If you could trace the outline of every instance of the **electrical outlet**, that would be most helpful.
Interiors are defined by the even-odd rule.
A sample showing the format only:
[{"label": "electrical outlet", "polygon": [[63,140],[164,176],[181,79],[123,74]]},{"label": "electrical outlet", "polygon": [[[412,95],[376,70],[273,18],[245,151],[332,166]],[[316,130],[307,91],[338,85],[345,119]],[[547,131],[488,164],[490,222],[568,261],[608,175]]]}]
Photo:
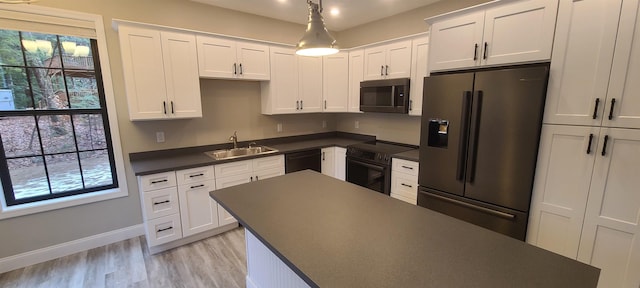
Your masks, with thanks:
[{"label": "electrical outlet", "polygon": [[326,120],[323,120],[322,123],[322,128],[326,128],[327,126]]},{"label": "electrical outlet", "polygon": [[359,125],[360,127],[359,122],[359,121],[356,120],[355,123],[355,128],[358,129],[359,129]]},{"label": "electrical outlet", "polygon": [[157,143],[161,143],[165,142],[165,135],[163,131],[158,131],[160,132],[156,132],[156,139]]},{"label": "electrical outlet", "polygon": [[278,123],[276,128],[277,130],[277,132],[282,132],[282,123]]}]

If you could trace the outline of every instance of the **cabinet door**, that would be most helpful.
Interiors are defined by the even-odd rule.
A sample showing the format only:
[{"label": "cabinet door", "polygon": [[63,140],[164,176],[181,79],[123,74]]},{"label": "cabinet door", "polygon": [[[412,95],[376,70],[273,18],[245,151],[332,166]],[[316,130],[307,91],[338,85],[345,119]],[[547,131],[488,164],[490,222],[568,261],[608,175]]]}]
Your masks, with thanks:
[{"label": "cabinet door", "polygon": [[616,43],[615,52],[611,74],[608,96],[604,116],[603,126],[614,127],[640,128],[640,80],[640,38],[640,5],[638,0],[625,0],[622,9]]},{"label": "cabinet door", "polygon": [[335,151],[334,147],[329,147],[327,148],[322,148],[321,151],[322,155],[321,156],[321,170],[322,174],[333,177],[335,177]]},{"label": "cabinet door", "polygon": [[297,113],[298,109],[297,103],[298,99],[299,80],[297,58],[294,49],[274,47],[270,47],[270,51],[271,81],[265,82],[261,82],[262,114],[282,114]]},{"label": "cabinet door", "polygon": [[[242,161],[238,161],[220,164],[214,166],[215,175],[216,179],[223,178],[230,176],[240,175],[245,174],[249,174],[253,172],[253,164],[252,160],[246,160]],[[216,187],[221,188],[220,184]]]},{"label": "cabinet door", "polygon": [[346,149],[341,147],[335,147],[335,178],[345,181],[346,175]]},{"label": "cabinet door", "polygon": [[[233,186],[251,182],[252,177],[255,177],[250,173],[246,174],[238,175],[221,178],[216,179],[216,185],[217,189],[220,189]],[[221,226],[237,222],[237,220],[227,211],[220,205],[218,203],[218,216],[219,226]]]},{"label": "cabinet door", "polygon": [[354,51],[350,51],[349,54],[349,105],[348,112],[360,112],[360,82],[364,80],[364,50],[358,50]]},{"label": "cabinet door", "polygon": [[412,44],[412,63],[409,107],[409,115],[413,115],[420,116],[422,112],[422,103],[423,93],[424,77],[428,77],[428,58],[429,40],[428,36],[413,39]]},{"label": "cabinet door", "polygon": [[558,13],[557,25],[552,57],[544,117],[544,123],[555,124],[586,125],[600,125],[602,120],[614,50],[620,10],[622,0],[576,0],[572,1],[560,1]]},{"label": "cabinet door", "polygon": [[[197,46],[199,70],[200,77],[207,78],[234,78],[237,72],[236,49],[236,45],[234,41],[220,38],[203,36],[197,36]],[[234,65],[236,70],[234,72]]]},{"label": "cabinet door", "polygon": [[409,78],[411,74],[411,69],[412,43],[410,39],[405,41],[396,42],[386,45],[386,53],[385,78]]},{"label": "cabinet door", "polygon": [[196,39],[195,35],[167,32],[161,32],[163,60],[165,72],[167,95],[167,114],[174,118],[191,118],[202,117],[202,111],[198,69],[198,63],[196,43]]},{"label": "cabinet door", "polygon": [[384,78],[385,73],[386,59],[386,46],[375,46],[377,47],[366,48],[364,51],[364,80],[375,80]]},{"label": "cabinet door", "polygon": [[250,80],[270,80],[270,75],[269,46],[257,44],[238,42],[237,45],[237,57],[238,59],[237,74],[239,78]]},{"label": "cabinet door", "polygon": [[599,280],[599,287],[640,287],[640,228],[640,195],[638,188],[640,184],[640,171],[637,166],[640,161],[640,130],[624,129],[602,128],[598,152],[594,169],[578,256],[578,260],[602,269]]},{"label": "cabinet door", "polygon": [[[322,94],[323,96],[322,88],[322,57],[314,57],[298,56],[299,90],[299,101],[300,101],[298,113],[322,112]],[[296,85],[289,81],[289,85]]]},{"label": "cabinet door", "polygon": [[480,11],[433,23],[431,27],[430,38],[431,45],[429,55],[429,67],[430,71],[445,70],[477,66],[480,62],[481,44],[482,43],[484,24],[484,11]]},{"label": "cabinet door", "polygon": [[348,107],[349,93],[349,60],[347,52],[340,52],[333,55],[323,57],[323,75],[322,79],[323,87],[323,112],[347,112]]},{"label": "cabinet door", "polygon": [[482,51],[482,64],[489,65],[545,60],[550,59],[556,20],[558,0],[527,0],[504,5],[486,10]]},{"label": "cabinet door", "polygon": [[181,220],[183,237],[185,237],[210,230],[214,228],[218,227],[218,204],[209,195],[210,192],[215,190],[215,180],[205,181],[178,186]]},{"label": "cabinet door", "polygon": [[137,120],[160,119],[167,117],[165,112],[167,96],[160,32],[154,30],[137,28],[124,26],[119,26],[119,35],[125,84],[130,120]]},{"label": "cabinet door", "polygon": [[595,159],[598,152],[597,147],[600,128],[593,127],[544,125],[542,129],[536,170],[533,189],[527,238],[528,243],[565,256],[576,260],[590,184]]}]

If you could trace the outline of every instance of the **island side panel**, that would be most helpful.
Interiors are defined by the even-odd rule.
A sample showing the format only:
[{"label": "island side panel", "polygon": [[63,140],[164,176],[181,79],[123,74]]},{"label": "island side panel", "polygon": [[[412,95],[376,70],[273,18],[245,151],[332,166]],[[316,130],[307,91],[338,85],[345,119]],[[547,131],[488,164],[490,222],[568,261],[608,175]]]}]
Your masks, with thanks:
[{"label": "island side panel", "polygon": [[310,287],[293,271],[245,227],[245,235],[247,255],[247,265],[246,288],[274,287],[287,288],[305,288]]}]

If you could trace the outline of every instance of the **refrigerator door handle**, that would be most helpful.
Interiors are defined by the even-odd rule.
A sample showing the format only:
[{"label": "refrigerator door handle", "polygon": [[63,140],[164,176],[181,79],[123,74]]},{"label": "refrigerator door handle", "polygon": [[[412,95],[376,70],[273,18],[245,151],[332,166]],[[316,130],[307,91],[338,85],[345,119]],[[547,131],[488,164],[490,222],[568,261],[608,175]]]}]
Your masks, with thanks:
[{"label": "refrigerator door handle", "polygon": [[483,207],[464,202],[454,199],[430,193],[429,192],[429,196],[432,197],[437,198],[443,201],[450,202],[457,205],[476,210],[492,215],[506,219],[513,220],[516,216],[512,214],[506,213]]},{"label": "refrigerator door handle", "polygon": [[469,160],[470,158],[469,167],[469,171],[467,179],[467,183],[473,183],[475,177],[476,167],[479,135],[482,105],[483,93],[482,91],[477,91],[475,102],[476,109],[473,112],[475,115],[472,123],[473,127],[473,134],[472,143],[470,149],[470,153]]},{"label": "refrigerator door handle", "polygon": [[465,170],[465,157],[467,149],[469,130],[469,118],[471,106],[471,91],[464,91],[463,96],[463,100],[461,118],[461,129],[458,150],[458,158],[456,172],[456,179],[463,182]]}]

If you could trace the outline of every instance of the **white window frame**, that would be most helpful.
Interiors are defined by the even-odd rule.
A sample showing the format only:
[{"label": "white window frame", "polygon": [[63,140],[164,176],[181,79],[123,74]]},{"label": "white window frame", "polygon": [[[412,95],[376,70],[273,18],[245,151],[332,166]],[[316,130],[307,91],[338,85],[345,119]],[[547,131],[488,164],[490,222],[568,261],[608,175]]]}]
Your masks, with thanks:
[{"label": "white window frame", "polygon": [[[116,173],[118,181],[118,188],[109,189],[88,193],[30,203],[8,206],[4,197],[3,188],[0,182],[0,219],[4,219],[86,204],[128,196],[127,181],[119,132],[118,121],[109,60],[103,20],[101,15],[92,14],[46,7],[31,5],[0,4],[0,10],[26,13],[36,15],[54,16],[64,20],[68,19],[71,24],[76,20],[94,22],[98,49],[98,54],[100,63],[110,130]],[[0,30],[3,28],[0,20]]]}]

